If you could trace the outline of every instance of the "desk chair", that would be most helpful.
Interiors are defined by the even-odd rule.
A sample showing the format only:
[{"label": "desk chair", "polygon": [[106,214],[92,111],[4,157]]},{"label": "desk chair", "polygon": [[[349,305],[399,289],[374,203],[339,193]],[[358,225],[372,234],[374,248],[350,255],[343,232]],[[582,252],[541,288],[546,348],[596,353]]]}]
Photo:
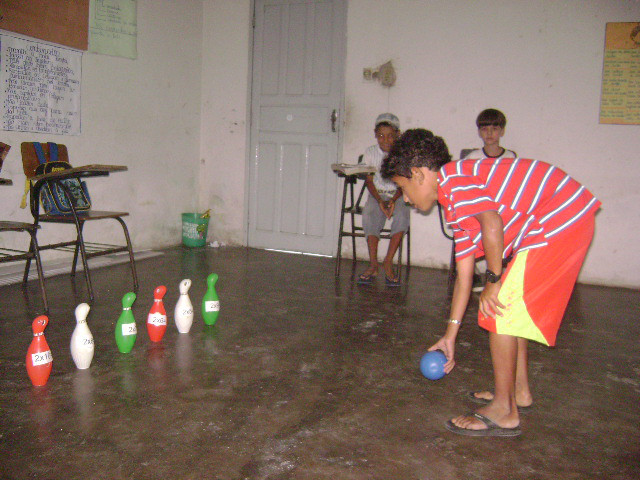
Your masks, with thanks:
[{"label": "desk chair", "polygon": [[[72,168],[39,175],[34,175],[38,162],[34,142],[24,142],[21,146],[24,173],[30,181],[30,208],[33,219],[33,225],[36,229],[43,223],[54,223],[71,225],[75,226],[77,236],[74,240],[38,246],[34,240],[31,245],[30,252],[37,256],[38,251],[49,249],[66,251],[74,253],[71,273],[71,277],[75,277],[78,256],[80,256],[83,266],[86,283],[91,303],[95,299],[87,259],[122,252],[128,252],[133,282],[133,291],[138,292],[138,281],[132,247],[128,230],[122,217],[127,216],[129,212],[97,211],[92,209],[80,211],[76,210],[72,194],[68,187],[63,180],[84,178],[100,176],[107,176],[112,172],[128,170],[125,166],[102,165],[90,165],[76,168]],[[120,224],[126,241],[126,245],[116,245],[86,242],[83,235],[84,224],[89,221],[109,220],[114,219]],[[40,213],[40,192],[46,186],[53,192],[56,186],[64,195],[72,210],[69,214],[59,215]],[[68,154],[66,146],[57,144],[58,154],[58,160],[68,162]],[[28,276],[31,261],[27,259],[24,276],[25,282]],[[50,158],[49,146],[43,143],[42,148],[46,157]]]},{"label": "desk chair", "polygon": [[[43,271],[38,249],[36,232],[38,227],[30,223],[11,221],[0,221],[0,232],[26,232],[31,236],[30,245],[35,245],[35,248],[30,247],[29,251],[18,250],[4,247],[0,247],[0,263],[5,263],[25,260],[30,261],[35,257],[40,288],[44,306],[44,313],[48,313],[48,304],[45,287]],[[2,165],[10,148],[10,146],[0,142],[0,170],[2,169]],[[14,183],[9,179],[0,178],[0,186],[9,186]]]},{"label": "desk chair", "polygon": [[[356,226],[355,221],[355,215],[362,215],[363,209],[361,203],[366,187],[364,180],[368,174],[347,174],[340,172],[335,172],[338,176],[344,179],[339,230],[338,235],[338,243],[335,275],[339,275],[341,263],[342,243],[343,237],[352,237],[352,243],[353,261],[355,264],[357,258],[356,251],[356,237],[364,238],[364,230],[362,226]],[[410,268],[410,225],[398,249],[398,270],[402,265],[402,259],[403,245],[405,238],[407,245],[407,268]],[[390,228],[384,228],[381,233],[380,239],[391,239]],[[354,190],[359,179],[363,181],[357,200],[355,199]],[[351,230],[345,230],[344,225],[345,215],[349,215],[351,220]],[[358,164],[362,163],[363,155],[359,155]],[[347,197],[349,197],[349,203],[347,206]]]}]

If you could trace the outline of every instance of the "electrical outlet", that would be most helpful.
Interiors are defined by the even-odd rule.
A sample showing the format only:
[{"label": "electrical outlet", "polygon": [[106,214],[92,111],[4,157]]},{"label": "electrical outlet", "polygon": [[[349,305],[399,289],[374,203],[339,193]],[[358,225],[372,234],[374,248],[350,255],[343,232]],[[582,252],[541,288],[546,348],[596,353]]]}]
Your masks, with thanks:
[{"label": "electrical outlet", "polygon": [[366,82],[372,82],[373,80],[373,73],[372,68],[364,68],[363,71],[363,80]]}]

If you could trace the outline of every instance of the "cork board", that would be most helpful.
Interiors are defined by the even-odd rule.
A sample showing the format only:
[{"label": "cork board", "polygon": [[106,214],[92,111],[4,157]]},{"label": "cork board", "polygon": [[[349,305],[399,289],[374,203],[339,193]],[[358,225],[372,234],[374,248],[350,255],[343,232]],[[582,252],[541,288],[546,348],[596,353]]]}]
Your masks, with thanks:
[{"label": "cork board", "polygon": [[50,42],[81,50],[88,50],[88,36],[89,0],[0,0],[0,28],[9,31]]}]

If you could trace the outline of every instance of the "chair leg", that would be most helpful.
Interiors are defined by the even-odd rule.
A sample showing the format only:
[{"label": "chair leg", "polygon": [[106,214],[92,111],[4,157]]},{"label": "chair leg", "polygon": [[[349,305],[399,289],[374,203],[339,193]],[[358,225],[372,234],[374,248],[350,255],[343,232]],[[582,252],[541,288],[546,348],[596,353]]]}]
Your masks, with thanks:
[{"label": "chair leg", "polygon": [[398,275],[401,271],[402,267],[402,263],[403,243],[404,239],[403,238],[400,242],[398,249],[398,264],[397,262],[398,268]]},{"label": "chair leg", "polygon": [[336,262],[335,275],[339,275],[340,271],[342,240],[343,235],[344,219],[344,214],[346,198],[347,190],[347,183],[346,178],[343,185],[342,203],[341,207],[339,228],[338,237],[338,241]]},{"label": "chair leg", "polygon": [[[72,262],[72,267],[70,275],[73,279],[75,276],[76,272],[78,255],[79,251],[80,243],[77,238],[75,245],[73,261]],[[84,223],[80,223],[79,226],[80,230],[82,230],[84,226]]]},{"label": "chair leg", "polygon": [[126,241],[129,255],[130,264],[134,285],[134,292],[137,293],[139,288],[134,256],[133,254],[132,245],[130,240],[130,236],[126,224],[120,217],[116,217],[116,219],[122,226]]},{"label": "chair leg", "polygon": [[27,259],[25,263],[25,268],[23,276],[23,284],[27,283],[30,270],[31,263],[31,259],[35,254],[34,239],[35,239],[34,235],[32,235]]},{"label": "chair leg", "polygon": [[45,283],[42,264],[41,259],[39,252],[39,248],[37,243],[36,232],[34,231],[28,231],[31,236],[31,241],[33,246],[34,254],[41,292],[42,297],[44,306],[44,313],[47,314],[49,313],[48,301],[45,287]]},{"label": "chair leg", "polygon": [[[358,208],[359,202],[362,195],[360,193],[357,203],[354,203],[354,183],[350,183],[350,188],[351,210],[350,214],[351,218],[351,227],[352,249],[352,265],[355,269],[355,267],[357,260],[356,244],[355,217],[354,208]],[[365,239],[366,242],[366,236]]]},{"label": "chair leg", "polygon": [[411,238],[411,229],[410,226],[407,230],[406,236],[407,248],[407,260],[406,265],[408,269],[411,266],[410,255],[411,248],[410,250]]},{"label": "chair leg", "polygon": [[450,262],[449,270],[448,275],[448,286],[447,290],[448,296],[451,296],[453,292],[456,275],[455,249],[455,242],[452,242],[452,246]]},{"label": "chair leg", "polygon": [[[80,247],[79,248],[84,271],[85,279],[86,282],[90,300],[90,303],[93,303],[94,297],[92,285],[89,268],[87,260],[86,251],[82,232],[83,228],[83,223],[76,218],[77,237],[76,242],[76,248]],[[75,260],[72,269],[73,274],[75,274]]]},{"label": "chair leg", "polygon": [[355,215],[352,211],[351,214],[351,227],[352,233],[351,231],[352,245],[352,262],[354,265],[357,260],[356,244],[355,223]]}]

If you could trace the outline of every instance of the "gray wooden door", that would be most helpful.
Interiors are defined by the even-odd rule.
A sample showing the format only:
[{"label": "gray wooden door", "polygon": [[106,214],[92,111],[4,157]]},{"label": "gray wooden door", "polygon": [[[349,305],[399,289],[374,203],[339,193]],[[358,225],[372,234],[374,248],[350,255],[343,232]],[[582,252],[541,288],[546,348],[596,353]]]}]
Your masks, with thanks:
[{"label": "gray wooden door", "polygon": [[337,180],[330,168],[331,163],[338,162],[342,110],[346,7],[345,0],[255,0],[250,146],[248,240],[249,247],[272,248],[329,255],[333,253],[336,234],[336,192]]}]

